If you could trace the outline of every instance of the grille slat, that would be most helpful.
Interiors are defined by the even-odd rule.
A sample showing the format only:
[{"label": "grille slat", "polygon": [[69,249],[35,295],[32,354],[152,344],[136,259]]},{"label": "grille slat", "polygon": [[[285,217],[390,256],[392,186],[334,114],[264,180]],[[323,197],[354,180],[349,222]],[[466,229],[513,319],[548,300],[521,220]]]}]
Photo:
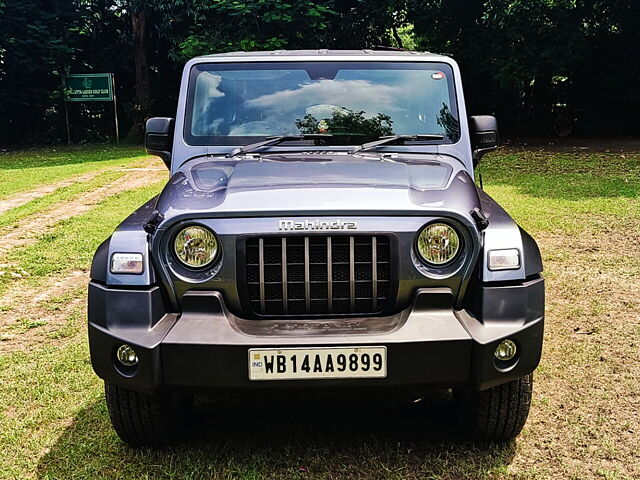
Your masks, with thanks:
[{"label": "grille slat", "polygon": [[282,237],[281,245],[282,265],[282,299],[283,313],[286,314],[288,313],[288,287],[287,264],[287,241],[286,237]]},{"label": "grille slat", "polygon": [[377,238],[372,236],[372,242],[371,246],[372,254],[371,266],[372,270],[372,307],[375,311],[377,302],[377,286],[378,282],[377,275]]},{"label": "grille slat", "polygon": [[264,240],[259,238],[259,281],[260,301],[261,309],[262,313],[265,313],[265,293],[264,264]]},{"label": "grille slat", "polygon": [[305,302],[306,312],[309,313],[311,309],[310,302],[311,295],[310,288],[310,264],[309,266],[310,258],[309,237],[304,237],[304,245],[305,251],[304,262]]},{"label": "grille slat", "polygon": [[332,314],[333,310],[333,277],[332,268],[333,264],[332,249],[332,240],[330,236],[328,236],[326,242],[327,240],[327,292],[328,290],[327,299],[327,312]]},{"label": "grille slat", "polygon": [[355,311],[355,244],[354,237],[350,235],[349,240],[349,272],[350,294],[350,301],[351,311]]},{"label": "grille slat", "polygon": [[390,239],[383,235],[311,235],[307,236],[268,236],[247,239],[245,247],[245,287],[241,293],[247,297],[245,303],[257,316],[292,316],[348,314],[376,314],[385,309],[389,295],[391,264]]}]

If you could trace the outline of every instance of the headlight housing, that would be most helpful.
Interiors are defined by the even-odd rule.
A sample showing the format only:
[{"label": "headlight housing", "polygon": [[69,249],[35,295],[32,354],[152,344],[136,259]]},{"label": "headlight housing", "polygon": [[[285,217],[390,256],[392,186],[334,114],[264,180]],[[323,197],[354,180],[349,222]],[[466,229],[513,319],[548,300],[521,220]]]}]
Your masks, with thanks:
[{"label": "headlight housing", "polygon": [[185,265],[192,268],[202,268],[212,263],[218,255],[219,247],[217,239],[214,233],[210,230],[204,227],[197,225],[191,225],[179,231],[174,240],[174,252],[179,261]]},{"label": "headlight housing", "polygon": [[452,261],[458,254],[460,247],[460,237],[454,228],[449,225],[444,223],[437,222],[426,225],[419,234],[417,242],[417,250],[420,257],[427,263],[431,265],[438,266],[444,265]]}]

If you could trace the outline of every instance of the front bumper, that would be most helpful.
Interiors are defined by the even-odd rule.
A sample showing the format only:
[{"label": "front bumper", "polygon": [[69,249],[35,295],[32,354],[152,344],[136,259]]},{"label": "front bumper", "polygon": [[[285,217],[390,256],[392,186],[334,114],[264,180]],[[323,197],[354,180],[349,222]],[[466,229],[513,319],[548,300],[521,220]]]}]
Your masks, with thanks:
[{"label": "front bumper", "polygon": [[[150,393],[163,388],[184,388],[197,391],[284,388],[355,388],[363,387],[398,388],[403,387],[432,389],[468,386],[477,389],[484,389],[527,375],[537,367],[541,355],[544,315],[544,287],[542,277],[518,285],[494,287],[479,286],[474,298],[477,314],[452,309],[453,295],[448,288],[419,289],[410,307],[396,315],[384,317],[304,320],[246,320],[237,317],[226,309],[222,295],[215,291],[193,291],[184,295],[181,314],[166,312],[159,286],[144,290],[116,289],[92,281],[89,286],[89,335],[91,358],[95,372],[106,381],[134,390]],[[280,380],[253,382],[248,379],[248,348],[341,346],[368,346],[383,345],[387,347],[387,377],[379,379]],[[516,363],[505,368],[497,364],[492,353],[503,338],[510,338],[518,345],[520,353]],[[121,368],[115,357],[116,349],[124,343],[133,345],[140,360],[134,369]]]}]

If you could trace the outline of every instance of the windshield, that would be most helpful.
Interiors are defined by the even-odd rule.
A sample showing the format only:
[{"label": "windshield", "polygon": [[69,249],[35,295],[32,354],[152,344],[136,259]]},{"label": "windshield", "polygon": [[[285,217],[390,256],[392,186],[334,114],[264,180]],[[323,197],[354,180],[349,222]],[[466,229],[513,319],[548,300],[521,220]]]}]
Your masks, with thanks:
[{"label": "windshield", "polygon": [[421,143],[456,143],[460,134],[452,71],[449,65],[443,63],[355,62],[266,62],[237,64],[229,63],[195,65],[191,72],[184,131],[187,143],[194,145],[242,145],[277,135],[312,134],[332,134],[330,144],[358,144],[391,135],[418,135],[423,134],[444,135],[443,140],[417,141]]}]

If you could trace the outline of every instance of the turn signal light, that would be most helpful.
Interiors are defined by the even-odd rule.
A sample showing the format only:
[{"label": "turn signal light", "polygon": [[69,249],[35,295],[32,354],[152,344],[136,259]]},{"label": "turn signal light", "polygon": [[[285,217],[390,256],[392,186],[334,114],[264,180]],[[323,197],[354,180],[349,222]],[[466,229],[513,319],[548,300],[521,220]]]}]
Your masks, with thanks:
[{"label": "turn signal light", "polygon": [[520,268],[520,254],[518,249],[500,249],[498,250],[491,250],[488,254],[488,267],[490,271],[516,269]]},{"label": "turn signal light", "polygon": [[143,271],[143,255],[140,253],[114,253],[111,258],[111,265],[110,267],[111,273],[118,274],[141,274]]}]

